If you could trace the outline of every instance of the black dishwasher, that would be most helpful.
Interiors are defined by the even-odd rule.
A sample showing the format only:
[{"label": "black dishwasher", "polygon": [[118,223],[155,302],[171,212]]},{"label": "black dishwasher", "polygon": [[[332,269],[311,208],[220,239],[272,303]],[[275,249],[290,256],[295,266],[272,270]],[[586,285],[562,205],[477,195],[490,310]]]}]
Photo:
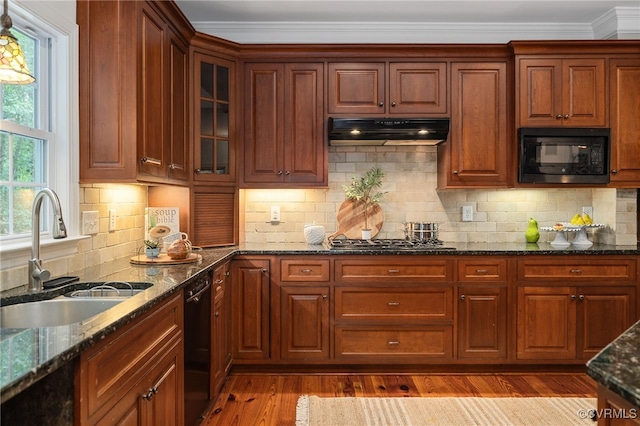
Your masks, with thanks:
[{"label": "black dishwasher", "polygon": [[211,283],[210,274],[206,273],[186,287],[184,293],[185,304],[184,309],[184,362],[185,426],[197,424],[203,419],[203,414],[210,402],[211,398],[210,390],[211,372]]}]

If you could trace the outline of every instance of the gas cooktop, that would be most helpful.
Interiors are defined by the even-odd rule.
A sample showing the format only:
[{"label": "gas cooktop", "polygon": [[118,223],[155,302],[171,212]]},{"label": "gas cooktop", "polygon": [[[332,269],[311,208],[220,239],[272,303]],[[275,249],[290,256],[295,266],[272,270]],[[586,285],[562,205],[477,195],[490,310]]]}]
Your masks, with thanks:
[{"label": "gas cooktop", "polygon": [[328,247],[332,250],[457,250],[453,247],[444,246],[442,241],[435,239],[420,241],[412,241],[404,239],[371,239],[367,240],[357,239],[328,239]]}]

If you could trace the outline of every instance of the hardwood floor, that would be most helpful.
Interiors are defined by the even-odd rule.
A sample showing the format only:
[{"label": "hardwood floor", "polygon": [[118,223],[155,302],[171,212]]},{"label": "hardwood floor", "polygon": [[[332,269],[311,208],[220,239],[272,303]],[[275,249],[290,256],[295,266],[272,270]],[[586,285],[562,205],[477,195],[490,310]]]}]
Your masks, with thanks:
[{"label": "hardwood floor", "polygon": [[232,374],[225,386],[220,397],[202,424],[208,426],[284,426],[295,425],[296,402],[299,396],[305,394],[329,397],[343,396],[364,397],[434,397],[457,396],[501,397],[548,397],[552,396],[575,397],[596,397],[596,386],[594,381],[585,374],[539,374],[523,375],[519,374],[449,375],[255,375]]}]

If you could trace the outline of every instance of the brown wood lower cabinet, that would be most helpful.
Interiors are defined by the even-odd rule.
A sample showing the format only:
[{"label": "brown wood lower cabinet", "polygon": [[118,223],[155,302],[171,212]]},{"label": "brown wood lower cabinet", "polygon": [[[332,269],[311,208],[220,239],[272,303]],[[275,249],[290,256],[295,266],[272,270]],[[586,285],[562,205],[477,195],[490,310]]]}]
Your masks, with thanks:
[{"label": "brown wood lower cabinet", "polygon": [[517,341],[517,358],[523,359],[587,360],[612,341],[631,325],[636,317],[636,289],[631,287],[543,287],[526,286],[518,288]]},{"label": "brown wood lower cabinet", "polygon": [[309,255],[280,255],[241,256],[232,261],[233,280],[232,303],[232,341],[234,365],[241,369],[263,366],[287,368],[292,365],[315,367],[389,368],[398,362],[415,367],[433,364],[470,369],[490,365],[516,369],[534,365],[581,366],[638,319],[637,258],[632,256],[596,256],[585,263],[583,256],[560,255],[486,256],[440,255],[334,255],[329,256]]},{"label": "brown wood lower cabinet", "polygon": [[458,357],[468,359],[505,359],[507,355],[507,286],[492,287],[477,285],[466,285],[458,288]]},{"label": "brown wood lower cabinet", "polygon": [[183,423],[183,352],[182,334],[183,324],[183,305],[182,292],[153,311],[81,354],[76,374],[76,410],[75,417],[79,425],[174,425]]}]

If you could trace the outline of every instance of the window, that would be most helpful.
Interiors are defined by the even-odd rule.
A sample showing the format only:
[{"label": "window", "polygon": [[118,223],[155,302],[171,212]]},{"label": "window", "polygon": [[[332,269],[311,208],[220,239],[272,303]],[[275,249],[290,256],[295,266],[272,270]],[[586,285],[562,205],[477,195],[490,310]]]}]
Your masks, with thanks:
[{"label": "window", "polygon": [[51,218],[51,203],[46,199],[42,207],[41,240],[44,250],[40,251],[43,259],[74,253],[77,249],[75,241],[78,237],[79,197],[78,172],[78,29],[75,20],[75,0],[64,0],[49,2],[16,0],[10,1],[9,14],[13,21],[13,31],[24,51],[30,70],[37,80],[32,85],[0,85],[0,253],[0,269],[26,265],[31,244],[31,212],[33,196],[40,188],[49,187],[57,193],[60,200],[69,238],[55,241],[50,238]]},{"label": "window", "polygon": [[[47,80],[50,53],[48,37],[29,35],[15,28],[11,31],[17,38],[24,52],[30,70],[36,78],[36,83],[29,85],[13,85],[3,84],[0,88],[2,130],[0,132],[0,238],[18,237],[31,232],[31,206],[34,195],[41,188],[50,186],[51,180],[49,174],[50,167],[48,154],[54,135],[49,130],[49,122],[48,94],[50,87]],[[45,208],[41,228],[46,233],[50,226],[50,221],[47,217]],[[45,60],[37,61],[40,56]]]}]

